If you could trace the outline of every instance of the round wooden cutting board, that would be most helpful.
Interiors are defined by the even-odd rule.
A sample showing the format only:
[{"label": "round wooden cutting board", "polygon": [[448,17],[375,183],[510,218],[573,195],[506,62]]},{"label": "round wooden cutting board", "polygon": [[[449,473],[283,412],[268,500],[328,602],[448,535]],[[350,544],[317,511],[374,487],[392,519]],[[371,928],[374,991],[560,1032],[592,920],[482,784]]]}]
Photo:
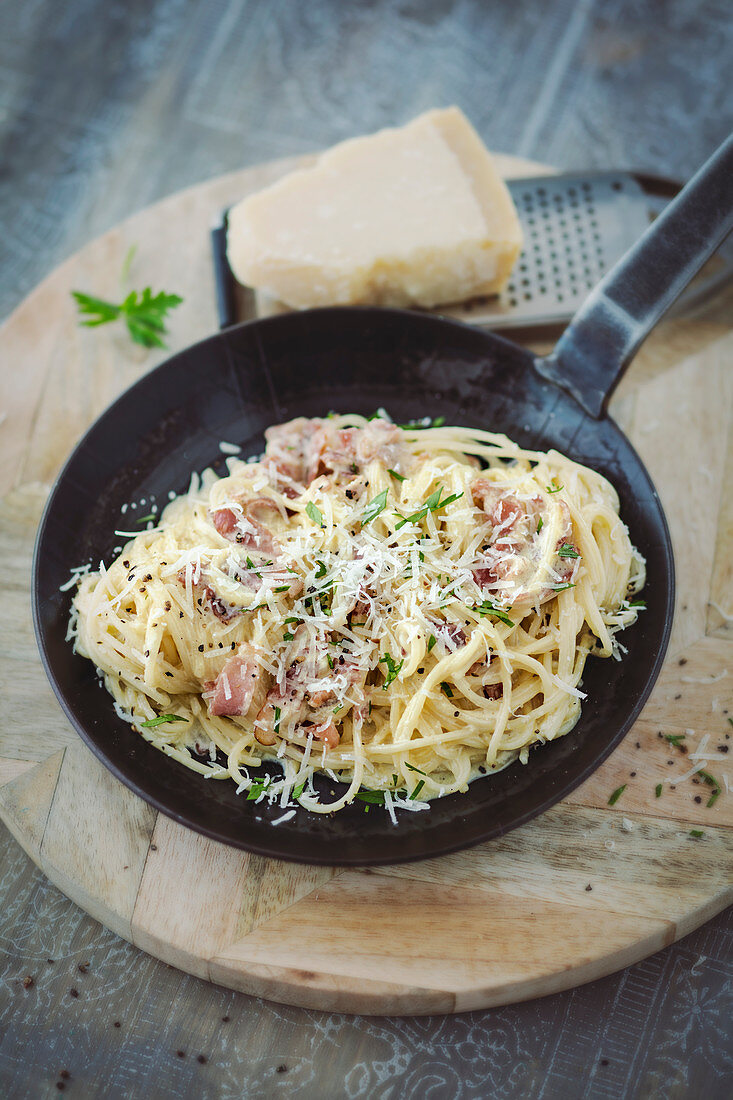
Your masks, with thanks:
[{"label": "round wooden cutting board", "polygon": [[[672,528],[678,574],[678,607],[666,666],[644,713],[618,750],[573,796],[507,837],[458,854],[404,866],[349,870],[293,865],[264,859],[210,841],[161,816],[109,774],[71,730],[46,680],[35,645],[30,614],[30,570],[34,536],[48,486],[83,430],[121,391],[166,355],[133,346],[120,327],[78,328],[71,289],[116,298],[124,256],[136,244],[129,285],[181,293],[185,302],[170,318],[172,352],[217,329],[208,230],[223,208],[294,167],[283,161],[231,174],[170,197],[127,220],[71,257],[31,294],[0,329],[1,396],[0,403],[0,644],[0,816],[30,856],[61,890],[110,929],[171,965],[238,990],[308,1007],[378,1014],[456,1012],[544,995],[605,975],[662,948],[710,918],[730,900],[733,798],[727,791],[728,748],[733,746],[733,448],[732,295],[721,296],[695,315],[664,323],[646,344],[613,400],[612,414],[631,437],[657,484]],[[691,768],[688,756],[668,738],[677,734],[692,751],[702,741],[715,758],[705,765],[723,787],[710,808],[711,787],[700,779],[668,782]],[[538,167],[502,157],[506,175],[526,175]],[[609,795],[623,785],[623,795],[610,807]]]}]

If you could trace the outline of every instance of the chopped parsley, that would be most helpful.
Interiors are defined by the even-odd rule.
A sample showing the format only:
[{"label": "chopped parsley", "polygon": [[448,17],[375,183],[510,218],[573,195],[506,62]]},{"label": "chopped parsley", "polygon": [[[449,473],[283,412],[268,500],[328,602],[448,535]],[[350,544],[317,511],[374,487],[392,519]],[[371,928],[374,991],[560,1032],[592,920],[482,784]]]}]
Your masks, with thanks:
[{"label": "chopped parsley", "polygon": [[392,468],[388,469],[388,473],[399,482],[404,482],[406,479],[406,477],[402,475]]},{"label": "chopped parsley", "polygon": [[273,591],[276,593],[280,593],[285,592],[289,590],[291,586],[290,584],[286,584],[274,588]]},{"label": "chopped parsley", "polygon": [[721,793],[721,786],[718,780],[713,775],[708,772],[701,770],[698,774],[706,784],[713,787],[714,789],[706,805],[706,808],[711,808]]},{"label": "chopped parsley", "polygon": [[537,524],[536,533],[539,534],[544,526],[542,517],[540,517]]},{"label": "chopped parsley", "polygon": [[568,582],[563,584],[555,585],[551,586],[553,591],[558,592],[566,590],[577,586],[575,582]]},{"label": "chopped parsley", "polygon": [[441,499],[441,495],[443,491],[443,487],[439,486],[427,499],[424,506],[417,511],[407,516],[397,513],[399,520],[395,525],[395,529],[399,530],[409,522],[418,522],[425,518],[429,512],[434,512],[461,498],[464,492],[453,494]]},{"label": "chopped parsley", "polygon": [[389,685],[395,680],[401,669],[404,664],[404,659],[397,664],[390,654],[386,654],[380,658],[378,663],[385,663],[388,669],[383,687],[385,691]]},{"label": "chopped parsley", "polygon": [[281,708],[276,706],[274,708],[275,719],[274,728],[275,733],[279,734],[280,730],[281,712]]},{"label": "chopped parsley", "polygon": [[136,521],[139,525],[140,524],[147,522],[156,518],[156,513],[149,513],[149,514],[137,518]]},{"label": "chopped parsley", "polygon": [[318,567],[314,578],[318,579],[326,575],[327,571],[326,565],[323,561],[319,560],[316,563]]},{"label": "chopped parsley", "polygon": [[655,791],[655,795],[657,798],[661,797],[663,787],[662,783],[660,783],[656,785]]},{"label": "chopped parsley", "polygon": [[447,682],[441,682],[440,686],[441,690],[446,696],[448,698],[453,698],[453,692],[450,686]]},{"label": "chopped parsley", "polygon": [[611,806],[615,804],[620,798],[626,789],[627,785],[628,784],[624,784],[617,788],[611,795],[608,800],[608,805]]},{"label": "chopped parsley", "polygon": [[580,556],[577,550],[571,544],[565,543],[558,549],[557,553],[560,558],[579,558]]},{"label": "chopped parsley", "polygon": [[431,634],[428,641],[427,646],[427,652],[430,653],[432,649],[436,644],[437,640],[435,635]]},{"label": "chopped parsley", "polygon": [[546,486],[546,490],[549,494],[553,494],[558,492],[562,490],[565,486],[555,484],[555,479],[553,479],[550,485]]},{"label": "chopped parsley", "polygon": [[685,738],[686,734],[678,734],[676,735],[665,735],[665,739],[673,746],[678,747]]},{"label": "chopped parsley", "polygon": [[489,600],[484,600],[482,604],[472,607],[472,610],[481,616],[490,615],[494,616],[507,625],[512,627],[516,624],[510,619],[506,612],[497,607]]},{"label": "chopped parsley", "polygon": [[257,577],[261,578],[262,574],[256,568],[249,556],[247,556],[245,560],[247,567],[250,571],[254,572]]},{"label": "chopped parsley", "polygon": [[407,762],[405,762],[405,767],[409,770],[417,773],[426,777],[427,779],[427,773],[416,767],[415,767]]},{"label": "chopped parsley", "polygon": [[305,780],[293,789],[292,796],[297,800],[299,800],[303,793],[307,780]]},{"label": "chopped parsley", "polygon": [[418,796],[425,784],[425,780],[420,780],[412,792],[409,796],[409,800],[415,800]]},{"label": "chopped parsley", "polygon": [[388,491],[385,489],[376,496],[367,506],[361,518],[362,527],[363,526],[375,519],[384,509],[386,506]]},{"label": "chopped parsley", "polygon": [[308,502],[305,509],[307,514],[317,526],[322,528],[324,524],[323,516],[319,508],[312,502]]},{"label": "chopped parsley", "polygon": [[357,792],[354,797],[364,803],[378,805],[384,805],[385,801],[384,792],[374,790],[364,789]]},{"label": "chopped parsley", "polygon": [[247,801],[256,799],[266,791],[271,782],[271,778],[268,774],[264,779],[253,781],[247,793]]},{"label": "chopped parsley", "polygon": [[646,602],[640,599],[628,602],[627,603],[627,607],[630,608],[646,609]]},{"label": "chopped parsley", "polygon": [[689,831],[689,836],[695,838],[700,838],[704,835],[704,831],[695,829]]},{"label": "chopped parsley", "polygon": [[333,670],[335,663],[334,658],[329,654],[327,654],[327,660],[329,668],[329,669]]},{"label": "chopped parsley", "polygon": [[188,719],[182,717],[174,714],[161,714],[154,718],[140,723],[138,724],[144,728],[152,728],[162,724],[181,721],[188,722]]}]

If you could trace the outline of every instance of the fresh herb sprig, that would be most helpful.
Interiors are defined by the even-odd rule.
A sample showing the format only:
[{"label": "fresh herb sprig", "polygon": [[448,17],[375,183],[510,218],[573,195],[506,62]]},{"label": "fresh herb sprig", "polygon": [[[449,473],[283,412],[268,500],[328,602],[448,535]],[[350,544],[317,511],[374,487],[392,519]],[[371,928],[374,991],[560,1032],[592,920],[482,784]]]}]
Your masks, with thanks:
[{"label": "fresh herb sprig", "polygon": [[118,304],[78,291],[71,291],[77,304],[81,319],[79,323],[87,327],[95,327],[121,319],[125,321],[129,333],[133,341],[145,347],[166,348],[163,338],[167,333],[165,322],[168,313],[182,303],[183,297],[161,291],[155,294],[149,286],[140,292],[133,290]]}]

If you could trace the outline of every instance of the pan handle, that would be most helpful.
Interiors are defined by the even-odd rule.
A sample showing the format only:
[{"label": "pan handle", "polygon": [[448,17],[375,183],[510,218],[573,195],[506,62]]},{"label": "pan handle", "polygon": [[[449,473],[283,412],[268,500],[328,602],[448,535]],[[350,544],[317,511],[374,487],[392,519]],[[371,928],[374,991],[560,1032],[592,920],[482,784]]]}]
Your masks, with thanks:
[{"label": "pan handle", "polygon": [[733,138],[732,134],[704,165],[589,295],[550,355],[534,363],[541,375],[570,392],[590,415],[598,419],[605,411],[608,399],[642,342],[733,228]]}]

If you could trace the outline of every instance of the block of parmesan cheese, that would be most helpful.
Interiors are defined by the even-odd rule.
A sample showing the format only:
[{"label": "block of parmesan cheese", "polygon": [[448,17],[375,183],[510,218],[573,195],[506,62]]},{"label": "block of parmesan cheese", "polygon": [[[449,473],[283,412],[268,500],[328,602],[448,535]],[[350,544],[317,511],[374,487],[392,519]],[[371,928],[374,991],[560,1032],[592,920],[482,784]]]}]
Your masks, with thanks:
[{"label": "block of parmesan cheese", "polygon": [[499,292],[507,281],[521,247],[521,231],[515,207],[487,149],[461,111],[454,107],[425,113],[407,125],[341,143],[322,154],[313,167],[291,173],[233,207],[229,215],[228,258],[236,279],[295,308],[345,304],[416,305],[427,307]]}]

